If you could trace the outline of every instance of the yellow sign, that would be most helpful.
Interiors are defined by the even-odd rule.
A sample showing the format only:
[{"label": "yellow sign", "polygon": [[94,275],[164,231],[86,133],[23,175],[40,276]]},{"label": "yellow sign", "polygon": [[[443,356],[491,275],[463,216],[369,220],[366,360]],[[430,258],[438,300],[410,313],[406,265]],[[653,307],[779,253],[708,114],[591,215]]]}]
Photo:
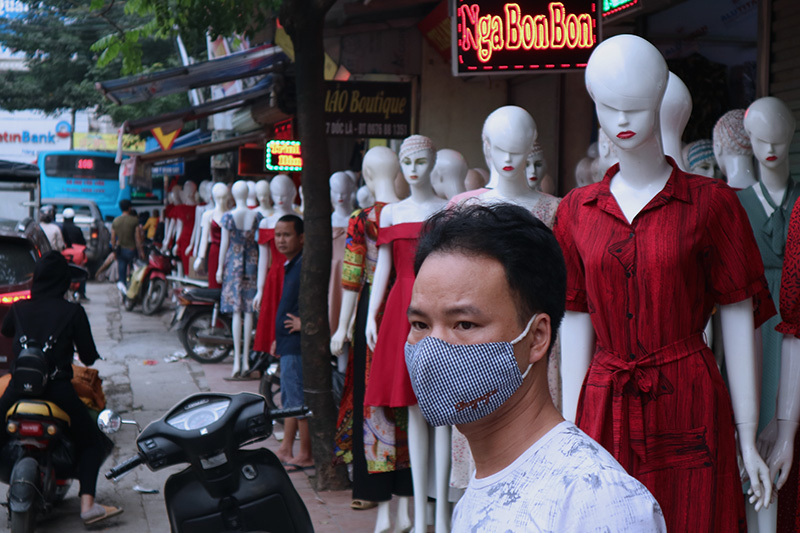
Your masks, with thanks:
[{"label": "yellow sign", "polygon": [[[281,47],[288,57],[293,61],[295,61],[293,43],[283,27],[278,27],[275,36],[275,44]],[[339,68],[334,60],[325,52],[324,63],[324,80],[333,80],[335,77]]]},{"label": "yellow sign", "polygon": [[180,128],[168,133],[164,133],[160,127],[156,127],[151,130],[154,136],[161,148],[165,151],[169,150],[173,145],[181,130]]},{"label": "yellow sign", "polygon": [[[118,135],[110,133],[73,133],[73,146],[75,150],[100,151],[106,151],[115,152],[117,149]],[[146,142],[136,135],[125,134],[123,137],[123,145],[122,150],[126,152],[144,152]]]}]

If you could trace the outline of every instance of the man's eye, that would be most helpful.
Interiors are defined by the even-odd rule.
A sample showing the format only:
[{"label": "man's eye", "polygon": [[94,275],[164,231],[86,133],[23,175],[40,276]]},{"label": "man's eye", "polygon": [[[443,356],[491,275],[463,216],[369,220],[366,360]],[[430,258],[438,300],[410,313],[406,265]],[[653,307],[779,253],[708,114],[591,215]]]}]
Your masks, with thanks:
[{"label": "man's eye", "polygon": [[472,329],[475,325],[476,324],[469,322],[465,321],[461,321],[456,324],[456,325],[458,329],[467,330]]},{"label": "man's eye", "polygon": [[412,321],[410,325],[413,329],[418,330],[422,330],[427,329],[427,324],[424,323],[419,321]]}]

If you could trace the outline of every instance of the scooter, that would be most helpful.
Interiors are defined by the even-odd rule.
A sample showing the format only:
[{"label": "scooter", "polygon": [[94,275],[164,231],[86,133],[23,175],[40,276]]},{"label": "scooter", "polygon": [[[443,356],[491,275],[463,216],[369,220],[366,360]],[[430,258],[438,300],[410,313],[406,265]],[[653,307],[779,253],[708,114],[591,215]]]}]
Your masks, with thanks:
[{"label": "scooter", "polygon": [[183,289],[177,297],[178,305],[173,316],[172,327],[177,327],[179,339],[186,350],[188,356],[201,363],[218,363],[225,359],[233,351],[233,343],[231,319],[230,315],[221,313],[219,304],[220,300],[221,289],[214,289],[193,287]]},{"label": "scooter", "polygon": [[78,304],[81,300],[81,285],[85,283],[89,276],[89,272],[87,268],[88,259],[85,252],[86,246],[84,245],[74,244],[70,247],[65,249],[61,252],[70,264],[70,268],[72,279],[67,295],[68,300]]},{"label": "scooter", "polygon": [[123,296],[123,303],[126,310],[132,311],[137,304],[141,302],[143,315],[152,315],[160,309],[168,293],[167,277],[173,271],[173,257],[160,251],[155,246],[147,246],[148,261],[138,263],[131,276],[127,291]]},{"label": "scooter", "polygon": [[[266,439],[272,432],[272,421],[278,418],[310,415],[308,407],[275,411],[268,410],[263,396],[250,393],[229,394],[217,393],[199,393],[184,399],[159,420],[150,423],[136,438],[138,453],[106,473],[106,478],[115,481],[134,468],[143,464],[154,471],[174,465],[189,463],[188,467],[168,478],[164,486],[165,502],[172,533],[212,533],[258,531],[295,533],[314,532],[308,511],[276,455],[265,448],[242,450],[242,446]],[[114,432],[124,423],[117,414],[105,410],[97,421],[103,431]]]}]

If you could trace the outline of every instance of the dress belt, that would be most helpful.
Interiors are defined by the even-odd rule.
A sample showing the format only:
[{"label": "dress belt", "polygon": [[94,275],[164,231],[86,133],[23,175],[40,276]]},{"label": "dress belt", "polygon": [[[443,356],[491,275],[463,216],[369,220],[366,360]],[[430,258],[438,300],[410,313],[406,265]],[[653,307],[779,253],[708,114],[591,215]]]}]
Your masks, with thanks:
[{"label": "dress belt", "polygon": [[[592,366],[601,371],[594,378],[600,378],[604,383],[591,379],[596,385],[607,385],[605,370],[611,374],[611,381],[613,388],[612,406],[614,455],[619,459],[625,424],[627,425],[631,448],[643,463],[647,461],[647,449],[644,431],[645,426],[643,412],[642,395],[648,395],[655,400],[659,377],[659,366],[675,362],[707,348],[702,331],[631,360],[620,354],[599,345],[592,361]],[[629,394],[625,399],[623,395],[624,388],[630,382],[639,391],[638,395]],[[623,419],[623,400],[627,401],[630,417]]]}]

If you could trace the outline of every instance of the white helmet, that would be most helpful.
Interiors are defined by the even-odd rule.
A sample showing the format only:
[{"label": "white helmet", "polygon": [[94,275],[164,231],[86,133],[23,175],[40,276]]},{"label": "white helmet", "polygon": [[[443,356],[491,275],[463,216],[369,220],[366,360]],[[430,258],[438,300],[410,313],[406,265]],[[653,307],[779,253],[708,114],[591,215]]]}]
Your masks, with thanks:
[{"label": "white helmet", "polygon": [[69,208],[64,209],[62,214],[64,219],[73,219],[75,215],[75,211],[71,208],[67,207]]}]

